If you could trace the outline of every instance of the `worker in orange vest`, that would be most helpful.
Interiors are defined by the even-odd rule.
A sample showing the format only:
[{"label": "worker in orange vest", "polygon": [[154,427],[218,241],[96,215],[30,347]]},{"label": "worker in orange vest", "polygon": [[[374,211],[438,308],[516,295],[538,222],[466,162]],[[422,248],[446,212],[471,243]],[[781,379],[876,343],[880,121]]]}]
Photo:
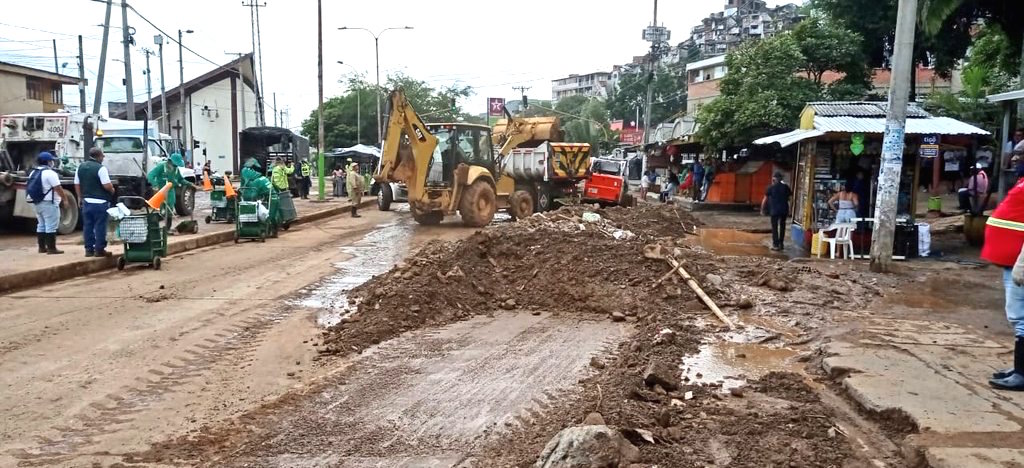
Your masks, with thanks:
[{"label": "worker in orange vest", "polygon": [[994,373],[989,383],[992,387],[1005,390],[1024,391],[1024,178],[1014,186],[988,219],[985,232],[985,241],[981,254],[982,258],[996,265],[1003,267],[1003,282],[1005,293],[1005,311],[1007,318],[1014,330],[1015,339],[1013,367]]}]

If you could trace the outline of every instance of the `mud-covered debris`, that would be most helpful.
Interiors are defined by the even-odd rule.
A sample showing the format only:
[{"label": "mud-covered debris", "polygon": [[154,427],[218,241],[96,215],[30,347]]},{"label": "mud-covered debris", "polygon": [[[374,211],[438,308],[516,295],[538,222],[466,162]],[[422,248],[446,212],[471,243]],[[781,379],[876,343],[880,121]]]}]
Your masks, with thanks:
[{"label": "mud-covered debris", "polygon": [[730,387],[729,390],[730,395],[740,398],[744,397],[745,393],[744,389],[741,387]]},{"label": "mud-covered debris", "polygon": [[603,426],[606,424],[604,418],[600,413],[596,412],[590,412],[584,419],[582,423],[585,426],[590,425]]},{"label": "mud-covered debris", "polygon": [[512,310],[516,308],[517,304],[515,300],[513,299],[509,299],[504,301],[501,305],[502,309],[508,310]]},{"label": "mud-covered debris", "polygon": [[744,296],[737,301],[736,306],[741,309],[748,309],[753,308],[754,304],[752,300],[748,297]]},{"label": "mud-covered debris", "polygon": [[653,387],[658,384],[664,389],[668,391],[676,391],[679,387],[679,374],[678,369],[671,365],[663,362],[654,360],[649,363],[645,370],[643,379],[645,384],[649,387]]},{"label": "mud-covered debris", "polygon": [[596,369],[603,369],[607,366],[606,365],[602,360],[595,356],[591,358],[590,362],[590,366]]},{"label": "mud-covered debris", "polygon": [[708,273],[705,277],[706,283],[711,285],[717,287],[721,286],[723,282],[723,278],[719,275],[712,273]]},{"label": "mud-covered debris", "polygon": [[534,466],[536,468],[614,468],[625,467],[639,459],[639,450],[623,436],[620,430],[605,425],[591,425],[565,428],[549,441]]},{"label": "mud-covered debris", "polygon": [[613,322],[622,322],[626,320],[626,315],[620,312],[614,312],[610,314],[610,317]]}]

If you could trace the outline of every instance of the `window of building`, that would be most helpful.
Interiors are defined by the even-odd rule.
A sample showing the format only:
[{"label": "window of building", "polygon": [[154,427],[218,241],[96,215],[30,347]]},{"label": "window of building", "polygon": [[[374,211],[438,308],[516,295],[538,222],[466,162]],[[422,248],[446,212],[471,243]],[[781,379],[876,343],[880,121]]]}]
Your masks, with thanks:
[{"label": "window of building", "polygon": [[43,100],[42,87],[42,83],[40,80],[33,78],[26,78],[26,98],[32,100]]},{"label": "window of building", "polygon": [[51,102],[57,104],[63,104],[62,95],[62,84],[53,84],[51,87]]}]

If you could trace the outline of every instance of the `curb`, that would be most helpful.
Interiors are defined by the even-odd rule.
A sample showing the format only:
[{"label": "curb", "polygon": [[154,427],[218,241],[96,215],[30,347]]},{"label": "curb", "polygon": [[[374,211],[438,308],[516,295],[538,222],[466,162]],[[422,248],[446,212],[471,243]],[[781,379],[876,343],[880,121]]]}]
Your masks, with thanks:
[{"label": "curb", "polygon": [[[45,268],[21,272],[0,276],[0,295],[42,284],[48,284],[100,272],[106,270],[115,268],[116,262],[120,255],[110,257],[81,260]],[[234,240],[234,230],[227,230],[198,236],[177,242],[168,243],[167,250],[167,256],[227,242]],[[293,221],[291,225],[299,225],[332,217],[348,212],[352,206],[348,203],[343,205],[311,213],[305,216],[301,216]],[[377,203],[375,198],[361,202],[359,206],[361,208]]]}]

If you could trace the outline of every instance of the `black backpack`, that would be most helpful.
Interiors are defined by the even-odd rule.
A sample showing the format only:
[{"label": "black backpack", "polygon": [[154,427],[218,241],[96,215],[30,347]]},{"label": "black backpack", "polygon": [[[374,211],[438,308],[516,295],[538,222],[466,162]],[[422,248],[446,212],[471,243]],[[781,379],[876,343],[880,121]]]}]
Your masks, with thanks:
[{"label": "black backpack", "polygon": [[27,199],[28,203],[37,203],[42,202],[45,198],[52,190],[52,188],[43,192],[42,175],[45,172],[53,169],[44,167],[35,169],[29,176],[26,188]]}]

